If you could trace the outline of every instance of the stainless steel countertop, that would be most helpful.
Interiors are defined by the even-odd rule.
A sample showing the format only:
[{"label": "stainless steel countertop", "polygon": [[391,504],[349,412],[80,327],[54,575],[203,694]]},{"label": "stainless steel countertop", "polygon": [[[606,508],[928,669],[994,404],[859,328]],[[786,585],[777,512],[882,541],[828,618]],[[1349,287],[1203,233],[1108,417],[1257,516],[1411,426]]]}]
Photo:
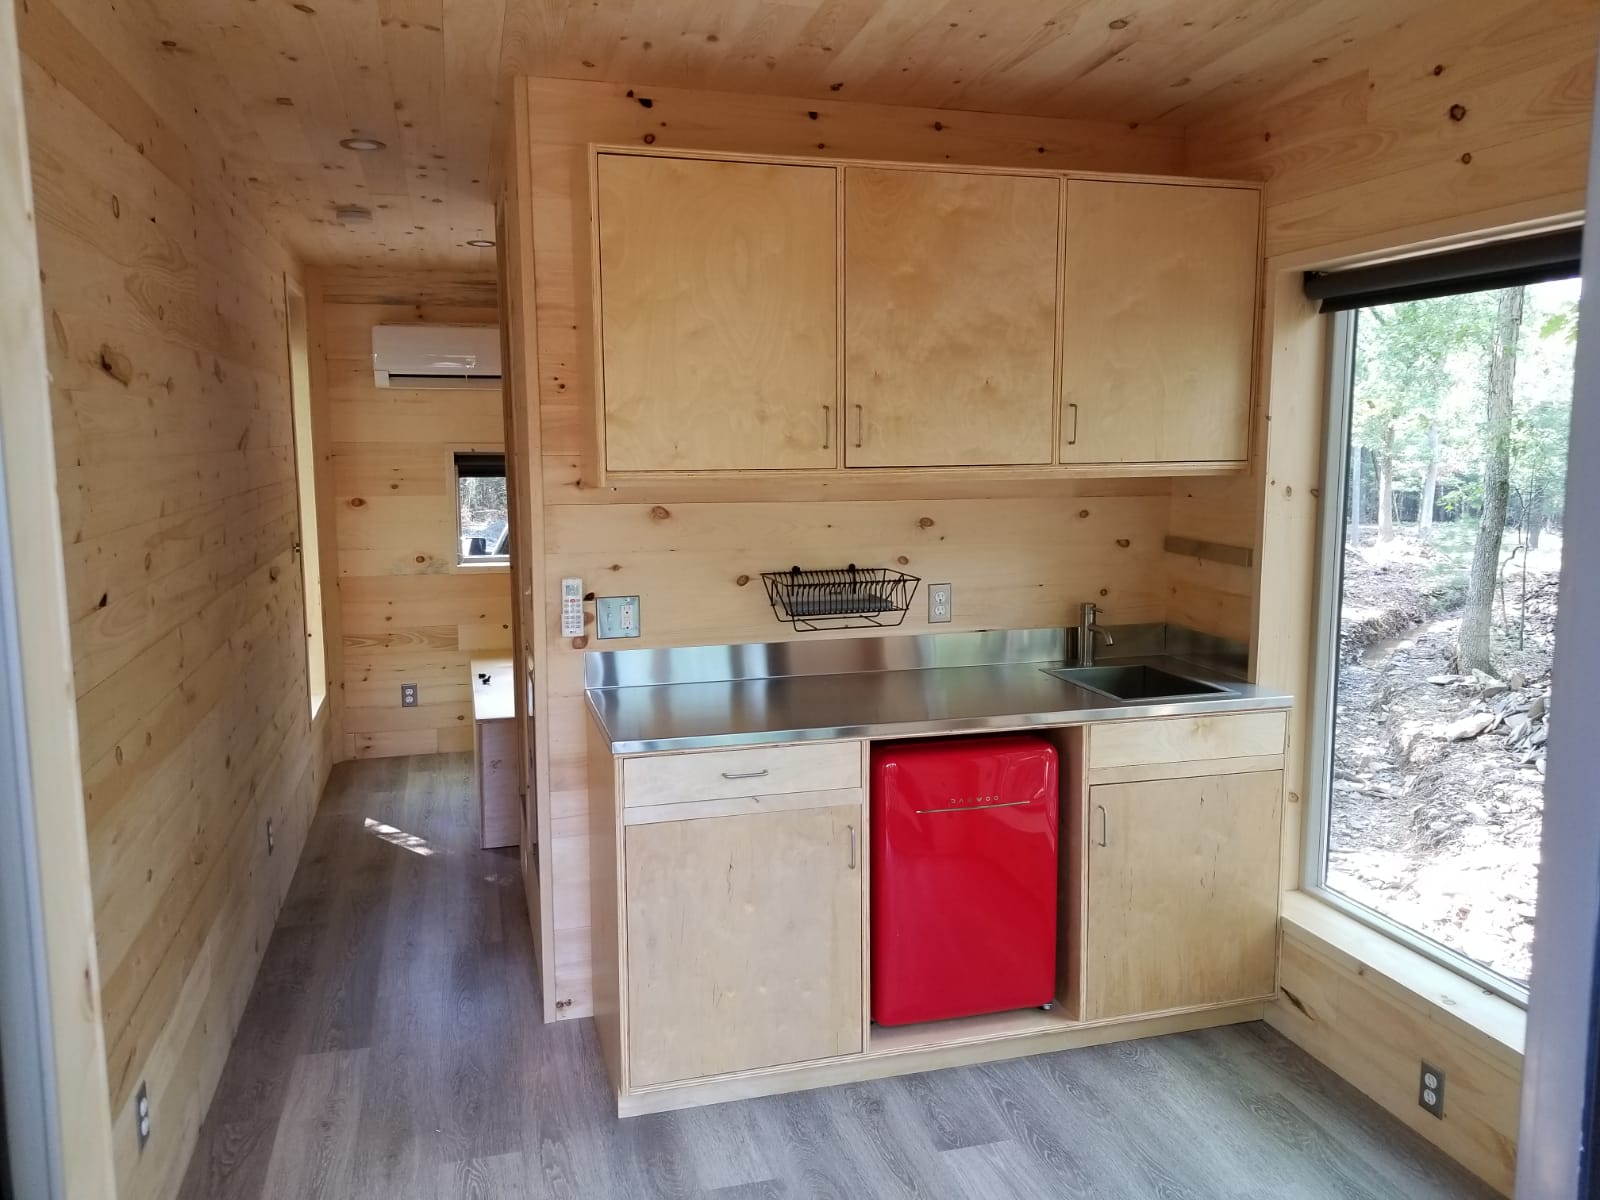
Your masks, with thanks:
[{"label": "stainless steel countertop", "polygon": [[1229,689],[1226,695],[1184,700],[1119,702],[1044,673],[1046,668],[1068,665],[1058,661],[788,676],[773,678],[588,689],[588,704],[616,755],[780,743],[866,738],[879,739],[1082,724],[1091,722],[1291,707],[1292,696],[1244,683],[1195,662],[1162,656],[1100,659],[1104,665],[1144,663]]}]

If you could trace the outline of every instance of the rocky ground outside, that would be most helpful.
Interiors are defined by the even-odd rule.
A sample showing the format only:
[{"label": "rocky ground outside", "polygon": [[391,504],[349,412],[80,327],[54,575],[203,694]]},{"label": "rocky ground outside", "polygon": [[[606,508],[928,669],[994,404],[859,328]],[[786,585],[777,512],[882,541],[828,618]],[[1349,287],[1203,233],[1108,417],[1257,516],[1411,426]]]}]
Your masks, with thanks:
[{"label": "rocky ground outside", "polygon": [[1425,543],[1411,530],[1379,545],[1370,531],[1346,555],[1333,790],[1330,807],[1329,886],[1519,981],[1527,981],[1535,901],[1559,548],[1551,534],[1531,557],[1524,604],[1520,561],[1506,571],[1506,596],[1495,605],[1495,676],[1457,673],[1453,644],[1464,592],[1459,536]]}]

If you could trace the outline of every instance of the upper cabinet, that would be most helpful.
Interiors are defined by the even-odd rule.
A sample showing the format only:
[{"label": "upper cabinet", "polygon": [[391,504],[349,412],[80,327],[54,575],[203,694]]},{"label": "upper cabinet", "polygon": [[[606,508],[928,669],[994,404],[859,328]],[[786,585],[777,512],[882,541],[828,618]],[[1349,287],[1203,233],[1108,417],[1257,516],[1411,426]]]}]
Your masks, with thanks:
[{"label": "upper cabinet", "polygon": [[1258,267],[1259,191],[1245,188],[1073,179],[1067,185],[1062,377],[1061,462],[1077,464],[1192,464],[1241,462],[1247,458]]},{"label": "upper cabinet", "polygon": [[603,446],[608,471],[639,472],[831,468],[837,463],[837,171],[832,168],[601,154],[597,166],[599,345],[603,386]]},{"label": "upper cabinet", "polygon": [[909,467],[975,465],[1049,465],[1052,461],[1060,194],[1058,178],[901,169],[847,167],[844,172],[845,460],[849,467]]},{"label": "upper cabinet", "polygon": [[900,164],[758,161],[604,148],[595,151],[593,284],[599,462],[605,477],[962,468],[1032,472],[1158,474],[1236,469],[1248,460],[1258,288],[1260,190],[1254,186]]}]

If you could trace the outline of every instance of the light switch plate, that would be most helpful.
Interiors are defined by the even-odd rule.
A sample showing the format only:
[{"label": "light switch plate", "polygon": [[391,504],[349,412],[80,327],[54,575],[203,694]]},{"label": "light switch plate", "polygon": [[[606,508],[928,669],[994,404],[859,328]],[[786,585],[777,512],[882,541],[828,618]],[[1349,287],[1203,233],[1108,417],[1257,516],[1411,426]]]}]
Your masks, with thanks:
[{"label": "light switch plate", "polygon": [[597,597],[596,602],[596,626],[598,639],[635,638],[640,637],[640,605],[638,596],[619,596],[615,597]]},{"label": "light switch plate", "polygon": [[936,583],[928,585],[928,622],[933,623],[946,623],[952,620],[952,585],[948,583]]}]

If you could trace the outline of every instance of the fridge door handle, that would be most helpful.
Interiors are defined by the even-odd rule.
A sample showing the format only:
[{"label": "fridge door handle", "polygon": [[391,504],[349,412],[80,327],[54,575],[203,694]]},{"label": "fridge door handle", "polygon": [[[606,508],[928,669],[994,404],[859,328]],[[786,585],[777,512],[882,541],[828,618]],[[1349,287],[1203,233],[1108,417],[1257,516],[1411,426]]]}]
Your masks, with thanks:
[{"label": "fridge door handle", "polygon": [[966,805],[950,807],[919,809],[913,811],[918,815],[924,815],[942,813],[958,813],[981,812],[994,809],[1025,806],[1032,804],[1032,800],[1017,801],[978,805]]},{"label": "fridge door handle", "polygon": [[855,870],[857,866],[857,838],[855,825],[847,826],[849,845],[848,869]]},{"label": "fridge door handle", "polygon": [[1107,847],[1108,843],[1108,819],[1106,807],[1103,805],[1096,806],[1100,816],[1100,838],[1098,844],[1101,847]]}]

